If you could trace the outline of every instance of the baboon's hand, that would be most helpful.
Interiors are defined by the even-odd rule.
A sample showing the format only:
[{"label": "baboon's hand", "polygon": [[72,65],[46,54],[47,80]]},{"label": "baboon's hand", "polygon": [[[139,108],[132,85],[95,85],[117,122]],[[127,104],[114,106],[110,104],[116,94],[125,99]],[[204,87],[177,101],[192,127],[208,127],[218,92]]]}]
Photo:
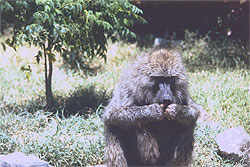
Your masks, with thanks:
[{"label": "baboon's hand", "polygon": [[163,104],[160,104],[161,109],[163,114],[163,117],[166,117],[166,112],[167,106]]},{"label": "baboon's hand", "polygon": [[176,118],[176,116],[178,112],[179,105],[177,104],[170,104],[166,109],[164,113],[165,117],[169,118],[167,119],[172,119]]},{"label": "baboon's hand", "polygon": [[163,112],[164,112],[165,107],[166,108],[164,104],[160,104],[160,106]]},{"label": "baboon's hand", "polygon": [[194,107],[189,105],[171,104],[165,109],[164,116],[170,120],[176,120],[182,124],[187,126],[195,123],[199,115],[199,110],[198,110]]}]

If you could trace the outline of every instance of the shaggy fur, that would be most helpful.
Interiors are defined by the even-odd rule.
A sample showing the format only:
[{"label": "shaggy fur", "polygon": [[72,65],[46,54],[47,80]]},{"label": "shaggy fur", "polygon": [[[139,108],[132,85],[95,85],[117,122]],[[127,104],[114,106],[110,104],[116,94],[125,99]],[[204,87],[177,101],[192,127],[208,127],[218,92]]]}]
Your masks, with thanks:
[{"label": "shaggy fur", "polygon": [[[112,98],[103,115],[103,119],[105,127],[106,146],[105,157],[108,167],[142,166],[188,166],[192,159],[192,155],[194,139],[193,135],[196,122],[200,112],[200,106],[194,103],[189,96],[188,90],[188,86],[184,68],[180,55],[171,50],[161,49],[140,56],[136,61],[126,68],[121,78],[121,82],[116,87]],[[155,97],[153,86],[156,80],[151,78],[163,77],[172,80],[171,87],[174,98],[173,103],[168,106],[164,110],[160,103]]]}]

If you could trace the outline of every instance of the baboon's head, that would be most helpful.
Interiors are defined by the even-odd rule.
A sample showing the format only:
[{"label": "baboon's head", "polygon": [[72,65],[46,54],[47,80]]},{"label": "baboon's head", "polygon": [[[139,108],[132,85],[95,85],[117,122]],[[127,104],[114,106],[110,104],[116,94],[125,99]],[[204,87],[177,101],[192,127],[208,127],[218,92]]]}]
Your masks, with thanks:
[{"label": "baboon's head", "polygon": [[[144,104],[142,103],[149,104],[156,103],[168,105],[172,103],[179,104],[187,104],[188,91],[187,90],[187,82],[184,67],[182,62],[181,57],[177,52],[169,50],[164,49],[160,49],[152,52],[146,55],[139,57],[135,64],[132,65],[137,69],[133,69],[134,73],[132,72],[133,77],[135,82],[134,84],[135,88],[135,95],[138,99],[139,103]],[[134,72],[137,71],[137,73]]]},{"label": "baboon's head", "polygon": [[168,105],[175,102],[176,100],[174,96],[174,83],[176,78],[174,77],[151,77],[151,80],[154,84],[152,88],[152,92],[154,92],[154,98],[153,96],[152,101],[153,103],[157,103],[164,104],[165,106],[169,106]]}]

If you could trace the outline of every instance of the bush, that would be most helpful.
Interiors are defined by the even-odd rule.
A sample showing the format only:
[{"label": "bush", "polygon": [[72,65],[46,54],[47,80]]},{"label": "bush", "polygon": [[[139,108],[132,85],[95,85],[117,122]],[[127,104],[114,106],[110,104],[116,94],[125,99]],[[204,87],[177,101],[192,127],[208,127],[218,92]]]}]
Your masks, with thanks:
[{"label": "bush", "polygon": [[232,67],[233,68],[248,67],[250,61],[250,57],[243,45],[243,44],[228,38],[220,37],[222,38],[212,39],[208,33],[205,37],[199,36],[197,32],[193,32],[185,31],[185,38],[179,46],[179,48],[183,55],[183,57],[187,65],[191,66],[209,66],[224,67],[228,68]]},{"label": "bush", "polygon": [[81,87],[76,89],[75,91],[71,93],[66,97],[58,98],[58,107],[62,110],[64,110],[64,116],[67,117],[71,115],[80,114],[80,115],[89,116],[93,114],[94,112],[104,108],[101,106],[106,106],[107,102],[110,97],[111,96],[106,93],[106,91],[100,91],[96,90],[95,86],[91,85],[84,88]]}]

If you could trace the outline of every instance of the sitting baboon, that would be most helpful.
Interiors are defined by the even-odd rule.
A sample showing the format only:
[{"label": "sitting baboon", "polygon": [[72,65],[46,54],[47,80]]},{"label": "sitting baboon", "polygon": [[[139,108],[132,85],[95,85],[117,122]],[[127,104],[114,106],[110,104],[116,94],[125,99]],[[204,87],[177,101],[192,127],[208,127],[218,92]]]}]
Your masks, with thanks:
[{"label": "sitting baboon", "polygon": [[128,66],[121,77],[121,82],[115,88],[112,99],[109,104],[105,109],[103,116],[105,128],[106,147],[105,154],[105,159],[109,167],[142,166],[188,166],[192,159],[192,155],[194,139],[194,130],[201,107],[193,102],[189,95],[187,81],[183,64],[180,55],[173,50],[159,49],[140,56],[135,62]]}]

